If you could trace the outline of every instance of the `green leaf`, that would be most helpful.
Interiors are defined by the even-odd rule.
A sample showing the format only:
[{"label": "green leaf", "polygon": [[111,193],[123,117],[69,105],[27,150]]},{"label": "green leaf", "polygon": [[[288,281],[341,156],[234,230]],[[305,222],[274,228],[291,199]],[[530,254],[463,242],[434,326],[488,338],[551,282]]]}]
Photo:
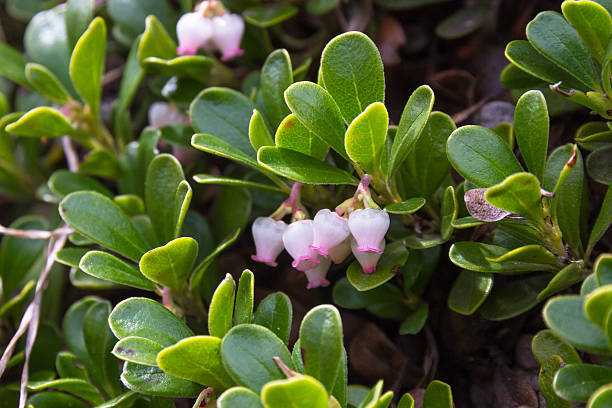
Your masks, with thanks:
[{"label": "green leaf", "polygon": [[581,286],[580,291],[580,295],[582,296],[586,296],[599,287],[599,285],[597,281],[596,276],[593,272],[585,278]]},{"label": "green leaf", "polygon": [[259,395],[247,388],[241,387],[234,387],[227,390],[220,395],[216,402],[219,408],[264,408],[260,401]]},{"label": "green leaf", "polygon": [[185,285],[195,263],[198,253],[198,245],[197,241],[189,237],[182,237],[171,241],[165,245],[151,250],[143,255],[139,262],[140,272],[145,276],[154,282],[167,287],[174,291],[179,291]]},{"label": "green leaf", "polygon": [[401,241],[396,241],[387,245],[378,263],[375,271],[369,274],[364,273],[360,265],[357,261],[353,261],[347,270],[346,274],[349,281],[353,287],[360,291],[366,291],[378,287],[393,278],[401,266],[405,264],[408,258],[409,252]]},{"label": "green leaf", "polygon": [[426,85],[422,85],[413,92],[405,105],[391,149],[389,159],[389,167],[388,174],[393,176],[407,157],[411,150],[417,142],[427,122],[433,106],[434,100],[434,94],[431,88]]},{"label": "green leaf", "polygon": [[519,315],[526,312],[531,309],[539,303],[537,296],[548,284],[550,277],[542,273],[523,278],[523,277],[500,286],[494,286],[493,290],[479,310],[482,316],[487,320],[498,321],[508,319]]},{"label": "green leaf", "polygon": [[66,223],[83,235],[103,246],[121,254],[136,262],[148,249],[144,239],[132,224],[129,219],[111,199],[95,192],[87,191],[73,192],[65,197],[59,205],[60,214]]},{"label": "green leaf", "polygon": [[346,150],[350,158],[359,165],[368,173],[377,174],[380,170],[380,162],[383,149],[386,145],[386,137],[389,120],[388,113],[383,103],[375,102],[370,105],[351,122],[346,132],[345,141]]},{"label": "green leaf", "polygon": [[0,66],[0,75],[1,75],[25,87],[29,87],[30,85],[25,75],[25,69],[27,61],[21,53],[7,44],[3,42],[0,45],[0,58],[3,62]]},{"label": "green leaf", "polygon": [[146,174],[145,187],[145,205],[156,233],[159,245],[163,245],[179,236],[183,221],[191,199],[191,189],[185,180],[182,168],[178,160],[170,154],[159,154],[150,163]]},{"label": "green leaf", "polygon": [[587,408],[604,408],[610,406],[612,403],[612,386],[609,384],[599,388],[590,398],[587,405]]},{"label": "green leaf", "polygon": [[113,282],[146,290],[155,291],[156,287],[154,283],[141,274],[137,267],[132,264],[127,263],[112,255],[101,251],[90,251],[82,257],[79,264],[79,268],[88,274],[97,278]]},{"label": "green leaf", "polygon": [[199,55],[185,55],[170,59],[164,59],[153,56],[145,58],[142,63],[147,72],[151,74],[158,74],[181,77],[186,77],[205,84],[209,83],[209,75],[220,63],[211,58]]},{"label": "green leaf", "polygon": [[428,304],[422,302],[418,307],[407,316],[400,326],[399,331],[399,335],[410,334],[418,334],[421,330],[425,324],[428,318],[429,310]]},{"label": "green leaf", "polygon": [[295,83],[285,90],[285,100],[288,106],[293,113],[304,126],[318,137],[325,143],[328,144],[343,157],[348,160],[348,156],[346,151],[344,142],[345,132],[345,127],[341,112],[338,106],[332,97],[325,89],[318,85],[310,82],[303,81]]},{"label": "green leaf", "polygon": [[202,390],[202,386],[198,384],[171,376],[165,373],[157,367],[153,367],[126,362],[121,375],[121,381],[127,388],[138,393],[173,398],[194,398],[198,396]]},{"label": "green leaf", "polygon": [[13,134],[24,136],[40,138],[44,137],[55,138],[61,137],[66,135],[75,136],[76,131],[65,117],[55,109],[44,107],[39,107],[29,111],[16,121],[6,126],[6,131]]},{"label": "green leaf", "polygon": [[608,185],[612,184],[612,144],[610,144],[594,151],[588,155],[586,162],[587,170],[592,179],[600,183]]},{"label": "green leaf", "polygon": [[407,214],[411,214],[417,211],[425,205],[426,201],[423,197],[415,197],[399,203],[391,204],[385,207],[386,211],[393,214],[400,214],[402,215]]},{"label": "green leaf", "polygon": [[149,15],[146,19],[146,26],[139,45],[138,52],[138,59],[142,66],[144,59],[151,57],[156,57],[162,59],[169,60],[177,57],[176,49],[176,45],[170,36],[169,36],[164,27],[157,17],[153,15]]},{"label": "green leaf", "polygon": [[448,298],[448,307],[455,312],[465,315],[471,315],[478,309],[487,298],[490,293],[493,286],[493,277],[491,274],[479,273],[464,269],[460,273],[453,285]]},{"label": "green leaf", "polygon": [[601,286],[612,284],[612,254],[601,254],[596,260],[594,264],[593,268],[597,283]]},{"label": "green leaf", "polygon": [[269,408],[282,408],[286,407],[305,408],[328,408],[328,394],[322,384],[313,377],[300,375],[286,379],[274,381],[267,384],[261,389],[261,399],[265,406]]},{"label": "green leaf", "polygon": [[[277,128],[285,116],[290,113],[284,99],[284,92],[293,82],[293,75],[290,57],[288,52],[284,49],[280,49],[275,51],[269,55],[264,64],[261,71],[261,93],[266,113],[271,122],[272,128]],[[288,7],[295,7],[286,5]]]},{"label": "green leaf", "polygon": [[44,392],[31,396],[27,401],[28,406],[39,408],[52,408],[56,407],[71,408],[86,408],[89,406],[78,399],[66,394],[58,392]]},{"label": "green leaf", "polygon": [[274,146],[274,141],[260,112],[256,108],[253,112],[249,125],[249,139],[254,149],[257,150],[263,146]]},{"label": "green leaf", "polygon": [[124,195],[119,195],[114,197],[114,202],[119,205],[123,212],[130,216],[144,215],[144,203],[140,196],[132,194],[126,194]]},{"label": "green leaf", "polygon": [[[547,86],[541,79],[534,76],[520,68],[512,63],[509,63],[502,71],[500,75],[500,82],[504,87],[512,89],[522,89],[526,88],[533,89],[542,85]],[[538,53],[525,41],[522,42],[527,44],[527,46],[531,48],[536,55]],[[538,57],[541,58],[548,63],[550,63],[544,57],[540,56]],[[506,49],[510,49],[513,48],[509,45],[514,42],[511,42]],[[510,57],[506,56],[509,60]]]},{"label": "green leaf", "polygon": [[68,0],[66,3],[66,13],[65,17],[66,23],[66,30],[70,48],[73,49],[81,36],[87,29],[90,21],[91,21],[94,14],[94,0]]},{"label": "green leaf", "polygon": [[544,216],[541,203],[541,195],[540,184],[536,176],[530,173],[523,172],[514,174],[508,177],[500,184],[490,187],[485,194],[485,199],[494,206],[503,210],[523,216],[538,223],[542,222]]},{"label": "green leaf", "polygon": [[238,237],[240,232],[241,231],[237,229],[229,235],[212,251],[195,267],[190,280],[189,287],[191,291],[196,293],[200,293],[200,286],[204,277],[206,271],[211,264],[221,252],[233,243]]},{"label": "green leaf", "polygon": [[70,62],[70,75],[75,88],[90,107],[94,116],[98,116],[102,89],[102,76],[104,71],[106,50],[106,26],[104,20],[100,17],[96,17],[91,23],[85,33],[81,36],[74,49]]},{"label": "green leaf", "polygon": [[453,408],[453,403],[452,394],[450,386],[438,380],[434,380],[426,388],[423,401],[423,405],[428,408]]},{"label": "green leaf", "polygon": [[330,41],[323,51],[321,58],[321,76],[326,89],[338,105],[346,122],[350,123],[371,104],[375,102],[384,102],[385,81],[382,61],[376,45],[369,37],[360,32],[353,31],[339,35]]},{"label": "green leaf", "polygon": [[539,180],[543,180],[544,170],[546,160],[548,145],[549,121],[546,101],[543,94],[540,91],[534,90],[523,94],[517,103],[514,116],[514,132],[520,151],[528,170],[535,174]]},{"label": "green leaf", "polygon": [[432,197],[448,175],[451,167],[447,157],[446,149],[447,139],[456,128],[455,124],[449,116],[441,112],[432,112],[429,117],[421,133],[400,169],[402,182],[410,187],[410,190],[424,197]]},{"label": "green leaf", "polygon": [[222,139],[212,135],[204,134],[194,134],[191,140],[192,146],[199,150],[223,157],[251,167],[261,169],[254,157],[237,148],[232,144],[227,142]]},{"label": "green leaf", "polygon": [[247,22],[258,27],[267,28],[282,23],[282,22],[291,18],[298,13],[298,8],[293,5],[281,3],[268,3],[250,7],[243,11],[242,15]]},{"label": "green leaf", "polygon": [[[346,350],[343,346],[341,358],[339,366],[339,371],[335,382],[334,387],[331,393],[333,397],[338,401],[339,407],[337,408],[346,407],[348,373],[347,356]],[[303,362],[301,365],[303,370]],[[300,358],[301,356],[301,350],[300,352]],[[295,344],[294,349],[295,351]]]},{"label": "green leaf", "polygon": [[472,6],[468,5],[460,9],[443,20],[436,26],[436,34],[441,38],[450,40],[459,38],[467,35],[473,32],[482,26],[484,21],[489,17],[492,9],[490,3],[472,3]]},{"label": "green leaf", "polygon": [[187,337],[193,336],[192,331],[170,311],[159,303],[147,298],[129,298],[116,305],[109,318],[108,323],[115,336],[119,339],[131,336],[142,337],[156,342],[165,347],[171,346],[180,340]]},{"label": "green leaf", "polygon": [[61,378],[76,378],[81,379],[87,381],[87,375],[84,369],[77,366],[76,361],[76,356],[69,352],[65,351],[61,351],[57,356],[56,361],[56,370]]},{"label": "green leaf", "polygon": [[262,147],[258,153],[258,161],[261,166],[275,173],[293,180],[308,184],[342,184],[357,185],[358,181],[352,175],[341,169],[301,153],[286,148],[268,147]]},{"label": "green leaf", "polygon": [[42,95],[59,103],[66,103],[70,98],[68,92],[51,71],[42,65],[35,63],[28,63],[25,67],[25,75],[31,88]]},{"label": "green leaf", "polygon": [[115,106],[113,126],[116,139],[123,141],[128,140],[131,135],[128,128],[127,131],[122,123],[129,122],[129,107],[137,91],[139,86],[145,75],[144,69],[141,66],[138,59],[138,50],[140,45],[141,35],[135,39],[131,47],[125,63],[125,66],[122,77]]},{"label": "green leaf", "polygon": [[556,393],[564,399],[571,401],[586,402],[598,388],[612,382],[612,369],[608,367],[586,364],[569,364],[559,370],[553,381],[553,386]]},{"label": "green leaf", "polygon": [[579,296],[557,296],[547,302],[542,313],[547,326],[566,341],[579,348],[591,352],[605,354],[610,354],[611,352],[605,336],[601,329],[587,319],[583,311],[584,299]]},{"label": "green leaf", "polygon": [[526,34],[529,41],[537,51],[562,68],[591,89],[599,91],[601,87],[591,58],[576,31],[560,14],[550,11],[540,12],[527,26]]},{"label": "green leaf", "polygon": [[576,351],[573,347],[558,336],[552,331],[548,329],[539,332],[535,335],[532,341],[532,353],[541,365],[545,360],[554,355],[560,356],[566,364],[580,363],[581,359]]},{"label": "green leaf", "polygon": [[63,391],[76,396],[96,405],[102,404],[104,401],[97,390],[93,386],[83,379],[69,378],[65,379],[60,379],[48,381],[38,381],[30,382],[26,385],[29,391],[40,391],[51,388],[59,391]]},{"label": "green leaf", "polygon": [[103,185],[96,180],[86,175],[65,170],[56,170],[50,177],[48,181],[48,185],[50,189],[61,197],[63,197],[73,192],[85,190],[90,191],[94,191],[108,197],[112,197],[112,193]]},{"label": "green leaf", "polygon": [[290,114],[281,122],[276,132],[275,139],[275,145],[278,147],[294,150],[312,157],[322,160],[326,157],[329,147],[324,141],[306,128],[297,118],[294,114]]},{"label": "green leaf", "polygon": [[451,236],[453,232],[453,221],[457,218],[458,210],[458,204],[454,189],[452,186],[448,186],[444,191],[441,208],[440,236],[443,241],[447,241]]},{"label": "green leaf", "polygon": [[221,176],[206,174],[197,174],[192,177],[198,184],[213,184],[234,187],[239,187],[249,189],[275,193],[280,194],[286,194],[283,190],[278,187],[268,184],[238,179],[235,179]]},{"label": "green leaf", "polygon": [[415,401],[409,393],[405,393],[401,398],[398,403],[398,404],[397,408],[414,408]]},{"label": "green leaf", "polygon": [[212,226],[214,234],[219,241],[237,230],[244,231],[250,216],[252,208],[252,198],[250,192],[244,188],[230,187],[226,187],[218,194],[213,206],[212,213]]},{"label": "green leaf", "polygon": [[211,336],[223,338],[228,331],[232,326],[235,295],[235,282],[230,274],[226,274],[225,279],[220,283],[215,292],[209,307],[208,322],[208,329]]},{"label": "green leaf", "polygon": [[612,306],[612,286],[608,285],[597,288],[591,292],[585,300],[584,307],[584,311],[587,318],[592,322],[601,328],[604,329],[609,311]]},{"label": "green leaf", "polygon": [[541,301],[565,289],[566,289],[579,282],[583,279],[580,266],[577,264],[570,264],[565,267],[555,274],[555,275],[548,285],[538,296],[538,300]]},{"label": "green leaf", "polygon": [[234,325],[251,323],[253,315],[254,295],[254,275],[250,270],[246,269],[242,273],[237,287],[234,314]]},{"label": "green leaf", "polygon": [[128,336],[118,341],[115,345],[112,351],[113,355],[122,360],[144,365],[155,367],[157,366],[157,354],[164,349],[159,343],[142,337]]},{"label": "green leaf", "polygon": [[508,176],[522,171],[521,166],[508,146],[497,134],[483,127],[468,125],[455,130],[448,139],[447,150],[449,160],[455,169],[466,179],[480,187],[488,187],[500,183]]},{"label": "green leaf", "polygon": [[224,369],[221,357],[221,339],[216,337],[208,336],[197,336],[184,339],[172,346],[168,347],[161,351],[157,357],[157,362],[160,368],[168,374],[204,385],[208,387],[213,387],[216,391],[224,390],[231,387],[234,383]]},{"label": "green leaf", "polygon": [[259,394],[264,385],[272,381],[286,378],[274,361],[274,357],[280,358],[290,369],[294,368],[291,356],[284,343],[268,329],[257,325],[239,325],[232,328],[225,336],[222,341],[221,351],[224,365],[231,377],[239,384],[247,387]]},{"label": "green leaf", "polygon": [[149,15],[153,15],[160,19],[166,30],[174,30],[177,19],[176,13],[166,0],[158,0],[154,1],[148,0],[136,0],[127,2],[124,0],[108,0],[106,9],[112,20],[126,32],[128,36],[136,36],[144,31],[146,27],[145,20]]},{"label": "green leaf", "polygon": [[612,33],[612,18],[606,9],[600,5],[591,1],[575,1],[563,3],[561,8],[564,16],[567,20],[576,30],[580,38],[595,60],[601,64],[605,56],[609,38]]},{"label": "green leaf", "polygon": [[91,175],[114,180],[118,178],[120,172],[119,163],[114,153],[104,148],[96,148],[88,153],[83,161],[79,164],[78,169],[79,172]]},{"label": "green leaf", "polygon": [[340,0],[307,0],[306,5],[306,9],[308,13],[317,15],[318,14],[324,14],[330,11],[335,8],[338,4]]},{"label": "green leaf", "polygon": [[[212,135],[232,146],[233,150],[237,150],[253,160],[256,156],[249,140],[249,125],[254,107],[250,100],[240,93],[227,88],[209,87],[200,93],[191,104],[189,113],[192,125],[198,132]],[[196,143],[194,138],[192,144]]]},{"label": "green leaf", "polygon": [[565,365],[564,361],[557,355],[552,355],[541,362],[541,367],[539,373],[539,387],[540,391],[545,398],[546,399],[547,407],[556,408],[571,408],[572,403],[561,398],[555,393],[553,386],[553,379],[558,370]]},{"label": "green leaf", "polygon": [[291,301],[283,292],[277,292],[269,295],[260,302],[253,318],[253,323],[267,328],[271,331],[286,344],[288,344],[291,328],[292,317],[293,313]]}]

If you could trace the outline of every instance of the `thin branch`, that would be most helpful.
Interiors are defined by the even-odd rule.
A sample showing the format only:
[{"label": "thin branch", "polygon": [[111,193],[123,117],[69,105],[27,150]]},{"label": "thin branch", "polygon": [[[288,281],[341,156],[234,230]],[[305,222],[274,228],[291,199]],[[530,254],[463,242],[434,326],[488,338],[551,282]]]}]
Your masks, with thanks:
[{"label": "thin branch", "polygon": [[77,172],[78,170],[79,161],[78,156],[75,150],[70,137],[68,136],[62,136],[62,146],[69,170],[72,172]]},{"label": "thin branch", "polygon": [[63,226],[53,231],[37,230],[22,230],[10,228],[4,226],[0,224],[0,235],[7,235],[16,237],[20,238],[33,239],[49,239],[56,236],[63,235],[67,235],[75,231],[71,227]]},{"label": "thin branch", "polygon": [[125,65],[121,65],[105,73],[102,78],[102,85],[105,86],[111,83],[120,78],[123,74],[125,67]]}]

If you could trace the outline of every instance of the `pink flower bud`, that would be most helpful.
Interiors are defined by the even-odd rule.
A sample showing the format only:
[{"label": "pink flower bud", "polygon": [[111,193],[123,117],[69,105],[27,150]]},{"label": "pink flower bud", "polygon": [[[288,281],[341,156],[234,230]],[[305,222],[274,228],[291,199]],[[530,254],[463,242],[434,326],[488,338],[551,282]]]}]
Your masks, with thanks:
[{"label": "pink flower bud", "polygon": [[352,212],[349,216],[348,224],[350,231],[357,243],[356,251],[364,252],[369,251],[381,254],[382,250],[378,245],[384,237],[389,227],[390,222],[388,213],[384,210],[380,210],[368,208],[366,209],[359,209]]},{"label": "pink flower bud", "polygon": [[243,20],[239,15],[227,13],[221,16],[215,17],[212,20],[213,29],[212,40],[222,54],[221,61],[227,61],[233,59],[234,57],[242,55],[244,50],[240,49],[240,44],[244,31],[245,25]]},{"label": "pink flower bud", "polygon": [[213,31],[212,23],[210,19],[204,17],[199,13],[194,12],[183,14],[179,20],[178,20],[176,28],[179,45],[176,52],[180,55],[193,55],[197,53],[198,48],[204,47],[211,38]]},{"label": "pink flower bud", "polygon": [[337,245],[333,247],[329,250],[329,256],[331,260],[332,260],[334,264],[339,264],[345,260],[351,252],[350,237],[347,237],[344,241]]},{"label": "pink flower bud", "polygon": [[155,102],[150,107],[148,113],[149,125],[157,129],[168,125],[177,124],[183,124],[187,123],[187,116],[177,107],[171,104],[163,102]]},{"label": "pink flower bud", "polygon": [[381,248],[381,252],[369,251],[362,251],[357,247],[357,243],[355,239],[351,239],[351,247],[353,254],[357,260],[360,264],[364,273],[369,274],[375,272],[377,263],[381,256],[382,252],[385,247],[385,243],[384,238],[377,247]]},{"label": "pink flower bud", "polygon": [[287,228],[287,224],[283,221],[276,221],[272,218],[268,217],[257,217],[252,226],[252,231],[256,248],[256,255],[250,256],[253,260],[264,263],[270,266],[277,266],[275,259],[282,251],[284,247],[283,242],[283,234]]},{"label": "pink flower bud", "polygon": [[331,259],[319,256],[320,262],[316,267],[305,271],[306,276],[308,280],[307,289],[310,289],[318,287],[325,287],[329,286],[330,282],[326,279],[326,276],[331,264]]},{"label": "pink flower bud", "polygon": [[290,224],[283,234],[282,239],[286,250],[294,259],[292,266],[301,271],[306,271],[313,268],[319,264],[318,256],[316,252],[308,247],[313,243],[313,220],[301,220]]},{"label": "pink flower bud", "polygon": [[342,243],[350,234],[346,218],[341,217],[328,209],[323,209],[318,212],[314,218],[313,223],[314,229],[313,244],[309,246],[320,254],[320,255],[327,256],[330,249]]}]

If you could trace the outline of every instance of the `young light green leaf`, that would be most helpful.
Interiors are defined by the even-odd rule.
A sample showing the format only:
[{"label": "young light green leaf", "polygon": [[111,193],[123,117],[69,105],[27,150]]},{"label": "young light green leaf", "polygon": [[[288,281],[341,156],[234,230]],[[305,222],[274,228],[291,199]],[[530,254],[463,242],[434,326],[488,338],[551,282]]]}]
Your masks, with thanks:
[{"label": "young light green leaf", "polygon": [[285,116],[290,113],[284,99],[284,92],[293,82],[293,75],[290,57],[288,52],[284,49],[280,49],[271,53],[267,58],[261,70],[261,93],[265,110],[273,128],[277,128]]},{"label": "young light green leaf", "polygon": [[32,89],[44,96],[57,102],[62,104],[66,102],[71,98],[68,92],[51,71],[42,65],[35,63],[28,63],[25,68],[25,75]]},{"label": "young light green leaf", "polygon": [[548,285],[538,296],[538,300],[541,301],[581,281],[583,278],[580,266],[577,264],[570,264],[565,267],[555,274],[555,275]]},{"label": "young light green leaf", "polygon": [[601,254],[596,260],[593,267],[597,283],[601,286],[612,284],[612,254]]},{"label": "young light green leaf", "polygon": [[584,302],[584,311],[587,318],[596,325],[603,329],[607,321],[607,317],[610,309],[612,306],[612,286],[606,285],[598,288],[591,292]]},{"label": "young light green leaf", "polygon": [[91,23],[88,28],[78,41],[73,52],[70,63],[70,75],[75,88],[90,107],[94,116],[98,116],[99,112],[100,102],[102,87],[102,76],[104,71],[106,43],[106,26],[104,20],[100,17],[96,17]]},{"label": "young light green leaf", "polygon": [[262,116],[259,111],[255,109],[253,112],[249,125],[249,139],[253,148],[257,151],[260,147],[265,146],[274,146],[274,142],[265,122]]},{"label": "young light green leaf", "polygon": [[259,395],[247,388],[243,387],[232,387],[221,394],[216,401],[218,408],[265,408],[261,403]]},{"label": "young light green leaf", "polygon": [[275,146],[294,150],[312,157],[322,160],[326,157],[329,147],[324,141],[306,128],[297,118],[294,114],[290,114],[283,120],[276,131],[275,140]]},{"label": "young light green leaf", "polygon": [[561,8],[564,16],[567,20],[576,30],[580,38],[595,60],[601,64],[605,56],[609,38],[612,33],[612,18],[606,9],[597,3],[590,1],[573,1],[563,3]]},{"label": "young light green leaf", "polygon": [[383,149],[386,145],[386,138],[389,119],[387,111],[383,103],[375,102],[370,105],[351,122],[346,132],[345,139],[345,145],[347,153],[352,160],[362,167],[365,172],[373,174],[377,174],[380,170],[380,162]]},{"label": "young light green leaf", "polygon": [[145,29],[139,44],[138,53],[138,59],[142,66],[144,59],[151,57],[155,57],[163,59],[170,60],[177,56],[176,49],[176,45],[158,18],[154,15],[148,15],[145,25]]},{"label": "young light green leaf", "polygon": [[612,387],[611,383],[606,385],[602,386],[595,391],[591,396],[588,401],[587,408],[605,408],[612,405]]},{"label": "young light green leaf", "polygon": [[253,318],[253,323],[263,326],[269,329],[287,345],[290,335],[293,311],[291,302],[287,295],[281,292],[277,292],[269,295],[260,302]]},{"label": "young light green leaf", "polygon": [[230,274],[226,274],[225,279],[220,283],[215,292],[209,307],[208,322],[208,329],[211,336],[223,338],[228,331],[232,326],[235,295],[235,284],[234,280]]},{"label": "young light green leaf", "polygon": [[155,367],[157,366],[157,356],[164,348],[158,343],[152,340],[146,338],[133,336],[128,336],[118,341],[115,345],[112,351],[113,355],[122,360],[144,365]]},{"label": "young light green leaf", "polygon": [[236,298],[234,312],[234,325],[251,323],[253,314],[254,296],[254,275],[250,270],[246,269],[243,272],[240,277],[236,293]]},{"label": "young light green leaf", "polygon": [[563,359],[557,355],[552,355],[542,361],[538,378],[540,391],[546,400],[547,407],[556,408],[571,408],[572,404],[570,401],[567,401],[557,395],[554,390],[553,381],[555,375],[561,367],[565,365]]},{"label": "young light green leaf", "polygon": [[152,281],[178,292],[187,283],[187,279],[191,273],[198,254],[198,244],[195,239],[188,237],[180,237],[169,242],[165,245],[151,250],[144,254],[140,260],[139,264],[140,272]]},{"label": "young light green leaf", "polygon": [[282,408],[290,406],[296,408],[328,408],[328,394],[322,384],[314,378],[300,375],[286,379],[273,381],[265,385],[261,391],[261,399],[266,407],[271,408]]},{"label": "young light green leaf", "polygon": [[133,265],[123,261],[113,255],[99,251],[91,251],[82,257],[79,264],[79,268],[88,274],[97,278],[113,282],[146,290],[155,291],[156,287],[154,283],[141,274],[139,270]]},{"label": "young light green leaf", "polygon": [[55,109],[44,107],[39,107],[29,111],[16,121],[6,126],[6,131],[10,133],[22,136],[34,137],[39,138],[43,137],[56,138],[66,135],[76,136],[76,131],[65,117]]},{"label": "young light green leaf", "polygon": [[451,389],[449,385],[437,380],[433,380],[427,387],[425,391],[423,403],[424,407],[439,408],[451,408],[454,406],[453,402]]},{"label": "young light green leaf", "polygon": [[79,163],[78,170],[79,172],[95,176],[114,180],[118,178],[120,174],[120,170],[119,163],[115,154],[107,149],[105,148],[97,148],[90,151],[85,157],[83,161]]},{"label": "young light green leaf", "polygon": [[503,182],[488,189],[485,194],[485,199],[494,206],[503,210],[523,216],[538,223],[543,220],[543,212],[541,202],[541,193],[539,181],[533,174],[524,172],[514,174],[506,178]]},{"label": "young light green leaf", "polygon": [[542,181],[546,162],[548,144],[549,122],[548,112],[545,98],[540,91],[534,90],[523,94],[517,103],[514,116],[514,133],[522,156],[528,169]]},{"label": "young light green leaf", "polygon": [[532,340],[532,352],[537,361],[541,364],[548,358],[554,355],[559,355],[566,364],[581,363],[581,359],[575,349],[568,343],[549,329],[538,332]]}]

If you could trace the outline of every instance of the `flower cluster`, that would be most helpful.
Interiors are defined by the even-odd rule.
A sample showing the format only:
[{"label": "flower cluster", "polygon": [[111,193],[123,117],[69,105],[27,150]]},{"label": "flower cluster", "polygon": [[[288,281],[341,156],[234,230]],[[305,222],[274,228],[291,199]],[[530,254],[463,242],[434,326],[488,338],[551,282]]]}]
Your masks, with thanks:
[{"label": "flower cluster", "polygon": [[243,54],[240,44],[244,31],[245,25],[241,15],[227,13],[219,1],[205,1],[199,5],[196,11],[182,15],[178,22],[176,27],[179,44],[176,52],[180,55],[194,55],[200,49],[207,51],[219,50],[222,54],[221,61],[227,61]]},{"label": "flower cluster", "polygon": [[[253,222],[252,230],[257,254],[252,256],[253,260],[277,267],[276,258],[285,249],[293,258],[292,266],[306,274],[308,281],[307,289],[330,285],[326,276],[332,262],[339,265],[352,252],[366,274],[374,272],[385,247],[385,235],[389,227],[390,221],[388,213],[384,210],[369,207],[358,209],[344,207],[336,211],[325,209],[318,211],[313,219],[304,219],[304,212],[297,203],[297,193],[300,183],[296,183],[290,197],[272,217],[259,217]],[[281,218],[289,212],[293,212],[293,222],[287,225]],[[367,189],[368,177],[360,186],[360,190]],[[348,216],[339,215],[348,213]]]}]

